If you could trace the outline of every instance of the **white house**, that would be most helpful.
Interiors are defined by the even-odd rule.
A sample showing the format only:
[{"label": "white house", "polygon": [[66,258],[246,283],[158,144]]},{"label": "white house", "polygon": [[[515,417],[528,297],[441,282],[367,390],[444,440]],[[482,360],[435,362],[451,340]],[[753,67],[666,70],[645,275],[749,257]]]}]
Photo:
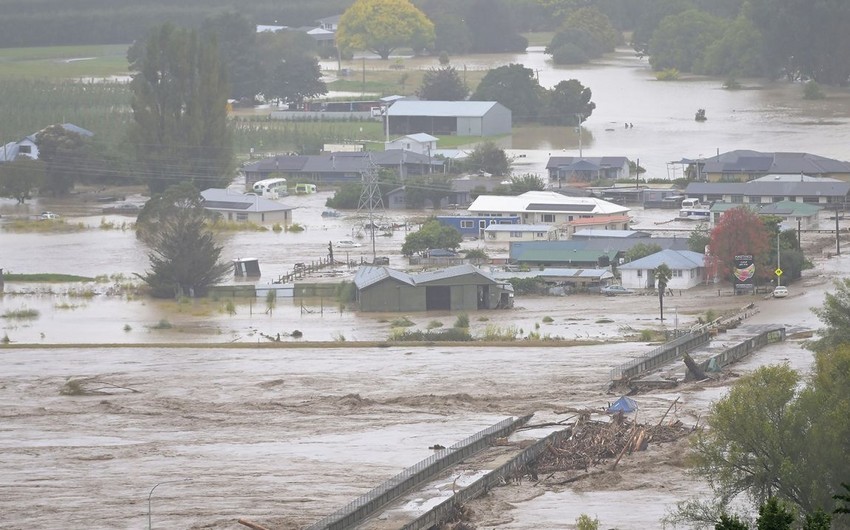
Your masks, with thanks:
[{"label": "white house", "polygon": [[468,208],[469,214],[497,217],[520,215],[521,224],[541,224],[562,225],[581,218],[624,216],[630,209],[626,207],[600,199],[591,197],[573,197],[550,191],[530,191],[517,196],[479,195]]},{"label": "white house", "polygon": [[668,289],[686,289],[696,286],[703,282],[705,275],[705,258],[703,254],[685,250],[671,250],[667,249],[617,267],[621,275],[621,282],[624,287],[634,289],[655,288],[655,282],[654,274],[656,268],[662,264],[666,264],[672,270],[672,276],[668,282]]},{"label": "white house", "polygon": [[556,229],[553,225],[539,224],[491,224],[484,229],[485,238],[485,242],[504,243],[508,243],[518,241],[545,241],[558,239]]},{"label": "white house", "polygon": [[417,133],[403,136],[385,143],[385,150],[398,149],[415,152],[423,155],[430,156],[436,153],[437,149],[437,144],[438,138],[425,133]]},{"label": "white house", "polygon": [[[39,158],[39,151],[36,142],[37,135],[45,129],[30,135],[17,142],[10,142],[0,147],[0,162],[13,161],[20,156],[26,157],[34,160]],[[85,137],[91,137],[95,134],[90,131],[70,123],[64,123],[59,125],[68,132],[75,133]]]},{"label": "white house", "polygon": [[201,192],[204,208],[209,211],[218,212],[225,220],[232,221],[263,223],[280,223],[285,224],[290,222],[292,208],[281,203],[260,197],[255,194],[243,194],[233,190],[217,188],[210,188]]}]

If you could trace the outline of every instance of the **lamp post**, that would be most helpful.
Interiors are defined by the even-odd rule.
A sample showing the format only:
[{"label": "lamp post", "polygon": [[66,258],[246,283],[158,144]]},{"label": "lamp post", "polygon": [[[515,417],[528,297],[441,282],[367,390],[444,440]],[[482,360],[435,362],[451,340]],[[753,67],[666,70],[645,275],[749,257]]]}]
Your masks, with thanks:
[{"label": "lamp post", "polygon": [[148,530],[152,530],[151,517],[151,501],[154,490],[159,486],[164,484],[184,482],[189,482],[193,480],[190,478],[183,478],[185,479],[180,479],[164,481],[155,484],[151,489],[148,496]]}]

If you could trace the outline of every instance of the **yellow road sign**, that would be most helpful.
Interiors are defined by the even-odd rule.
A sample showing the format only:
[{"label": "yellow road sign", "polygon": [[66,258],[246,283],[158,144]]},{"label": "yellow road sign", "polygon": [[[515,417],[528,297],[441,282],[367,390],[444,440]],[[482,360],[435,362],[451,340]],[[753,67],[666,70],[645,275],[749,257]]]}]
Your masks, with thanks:
[{"label": "yellow road sign", "polygon": [[783,271],[779,268],[778,267],[775,271],[776,276],[781,276],[783,273]]}]

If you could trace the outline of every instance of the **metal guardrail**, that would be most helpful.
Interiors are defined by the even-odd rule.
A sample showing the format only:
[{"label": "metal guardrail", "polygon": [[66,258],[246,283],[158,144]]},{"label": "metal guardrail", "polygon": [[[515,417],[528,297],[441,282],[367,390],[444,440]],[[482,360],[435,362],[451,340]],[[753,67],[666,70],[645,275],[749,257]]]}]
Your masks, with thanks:
[{"label": "metal guardrail", "polygon": [[637,376],[664,364],[686,352],[708,343],[711,335],[706,330],[694,331],[666,343],[643,355],[612,369],[610,375],[610,381],[619,381]]},{"label": "metal guardrail", "polygon": [[355,500],[306,528],[305,530],[341,530],[353,527],[369,517],[382,507],[396,499],[416,486],[428,480],[436,474],[489,446],[495,438],[503,437],[528,421],[533,415],[528,415],[518,419],[508,418],[457,443],[408,468]]},{"label": "metal guardrail", "polygon": [[456,505],[461,505],[485,493],[494,486],[502,485],[512,479],[521,476],[524,468],[528,463],[536,459],[550,444],[558,442],[571,435],[572,429],[566,429],[551,434],[525,449],[512,460],[487,474],[453,495],[413,521],[402,527],[401,530],[421,530],[430,528],[441,523],[446,520]]},{"label": "metal guardrail", "polygon": [[[763,332],[757,336],[747,339],[736,345],[726,350],[703,361],[699,365],[703,371],[708,371],[712,365],[716,366],[718,369],[733,363],[747,356],[754,351],[766,345],[771,343],[784,341],[786,336],[786,329],[783,327],[777,327]],[[689,370],[686,377],[688,378],[692,375]]]}]

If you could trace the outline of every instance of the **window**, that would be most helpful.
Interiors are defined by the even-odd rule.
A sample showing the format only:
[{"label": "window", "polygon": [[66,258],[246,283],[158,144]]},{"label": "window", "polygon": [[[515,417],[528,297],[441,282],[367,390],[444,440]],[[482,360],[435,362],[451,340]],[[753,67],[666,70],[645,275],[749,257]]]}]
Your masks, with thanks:
[{"label": "window", "polygon": [[681,278],[683,275],[683,270],[678,269],[674,269],[672,272],[672,277],[674,277]]},{"label": "window", "polygon": [[514,231],[510,232],[510,237],[513,238],[521,238],[522,236],[522,232],[517,232]]},{"label": "window", "polygon": [[542,222],[547,223],[554,223],[555,221],[555,215],[553,214],[542,214],[541,217]]},{"label": "window", "polygon": [[246,213],[237,213],[236,218],[237,221],[247,221],[248,219],[248,214]]},{"label": "window", "polygon": [[537,238],[544,238],[546,236],[544,232],[536,232],[535,234]]},{"label": "window", "polygon": [[818,196],[804,196],[803,198],[803,202],[806,203],[812,203],[816,204],[820,201]]},{"label": "window", "polygon": [[736,204],[743,204],[743,195],[731,195],[730,198],[730,202]]},{"label": "window", "polygon": [[460,224],[461,228],[466,229],[470,229],[474,228],[474,221],[470,220],[462,220]]},{"label": "window", "polygon": [[642,278],[643,276],[643,270],[639,269],[637,271],[637,276],[638,278]]},{"label": "window", "polygon": [[20,154],[31,154],[31,145],[19,145],[18,150]]}]

